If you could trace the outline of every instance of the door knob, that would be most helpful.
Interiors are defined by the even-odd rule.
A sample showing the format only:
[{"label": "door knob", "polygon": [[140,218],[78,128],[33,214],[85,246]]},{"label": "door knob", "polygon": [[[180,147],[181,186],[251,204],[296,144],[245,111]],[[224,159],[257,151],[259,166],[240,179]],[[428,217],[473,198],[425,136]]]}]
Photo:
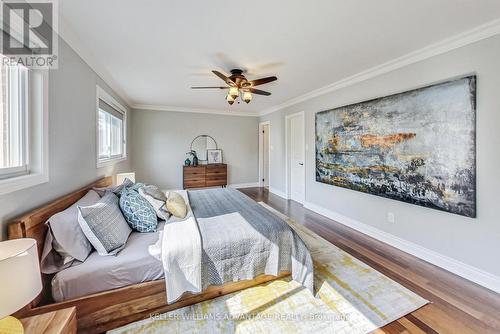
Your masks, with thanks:
[{"label": "door knob", "polygon": [[305,164],[303,163],[299,163],[299,165],[303,166]]}]

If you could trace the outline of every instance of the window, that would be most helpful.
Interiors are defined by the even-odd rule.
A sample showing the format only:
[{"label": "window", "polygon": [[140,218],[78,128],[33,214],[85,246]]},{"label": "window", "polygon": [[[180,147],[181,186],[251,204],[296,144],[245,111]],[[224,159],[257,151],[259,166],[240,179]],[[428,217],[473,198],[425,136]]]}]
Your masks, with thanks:
[{"label": "window", "polygon": [[118,103],[108,94],[98,87],[97,112],[97,123],[98,143],[97,147],[98,153],[98,167],[111,163],[124,160],[126,158],[125,133],[125,117],[126,113],[124,108]]},{"label": "window", "polygon": [[28,173],[29,169],[28,163],[27,130],[27,117],[28,70],[23,66],[12,66],[0,65],[1,79],[0,110],[0,179],[3,179]]},{"label": "window", "polygon": [[[21,65],[10,65],[2,61],[0,65],[0,195],[43,183],[48,181],[48,153],[47,136],[48,130],[47,119],[48,74],[46,70],[38,70],[30,69]],[[0,60],[4,57],[0,54]]]},{"label": "window", "polygon": [[0,111],[0,179],[3,179],[28,173],[27,130],[28,132],[27,121],[28,70],[25,66],[12,66],[0,65],[1,78]]},{"label": "window", "polygon": [[99,119],[98,123],[99,129],[99,159],[103,160],[121,158],[123,153],[123,138],[122,134],[123,124],[123,115],[101,100],[99,102]]}]

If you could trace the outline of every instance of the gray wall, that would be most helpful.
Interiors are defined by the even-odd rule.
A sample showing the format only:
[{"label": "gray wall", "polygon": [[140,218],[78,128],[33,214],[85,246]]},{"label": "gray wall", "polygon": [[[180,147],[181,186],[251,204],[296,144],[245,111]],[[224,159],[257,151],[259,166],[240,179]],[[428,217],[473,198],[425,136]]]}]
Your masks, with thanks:
[{"label": "gray wall", "polygon": [[193,138],[201,134],[208,134],[215,138],[223,153],[223,161],[228,164],[228,184],[254,183],[258,181],[258,117],[253,117],[220,115],[197,113],[143,110],[132,110],[132,136],[131,140],[134,171],[138,180],[148,183],[155,184],[164,189],[182,188],[182,166]]},{"label": "gray wall", "polygon": [[96,169],[96,101],[96,83],[106,90],[126,106],[83,60],[61,39],[59,39],[59,70],[50,70],[49,77],[49,182],[44,184],[0,196],[0,240],[7,239],[6,227],[9,220],[18,215],[77,189],[103,176],[129,170],[130,159],[114,166]]},{"label": "gray wall", "polygon": [[[495,257],[500,251],[500,220],[498,215],[500,180],[499,174],[500,158],[500,114],[499,101],[500,73],[500,36],[496,36],[351,86],[298,104],[262,117],[261,121],[270,120],[271,126],[271,188],[285,192],[285,137],[285,115],[305,110],[306,143],[308,147],[306,154],[306,201],[366,224],[444,255],[473,266],[500,277],[500,262]],[[314,118],[315,112],[407,90],[469,73],[477,73],[477,203],[478,215],[476,220],[341,188],[315,182],[315,159],[314,144],[315,130]],[[392,224],[386,221],[388,211],[395,212],[396,222]]]}]

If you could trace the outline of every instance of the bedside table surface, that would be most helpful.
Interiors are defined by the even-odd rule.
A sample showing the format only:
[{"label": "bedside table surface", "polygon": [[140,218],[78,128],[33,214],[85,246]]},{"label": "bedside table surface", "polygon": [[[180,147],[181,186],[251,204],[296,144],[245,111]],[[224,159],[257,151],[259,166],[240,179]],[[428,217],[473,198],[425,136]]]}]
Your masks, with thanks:
[{"label": "bedside table surface", "polygon": [[72,334],[76,333],[77,326],[76,317],[76,307],[72,307],[37,315],[21,319],[19,319],[23,325],[25,334],[29,334],[33,333],[40,334]]}]

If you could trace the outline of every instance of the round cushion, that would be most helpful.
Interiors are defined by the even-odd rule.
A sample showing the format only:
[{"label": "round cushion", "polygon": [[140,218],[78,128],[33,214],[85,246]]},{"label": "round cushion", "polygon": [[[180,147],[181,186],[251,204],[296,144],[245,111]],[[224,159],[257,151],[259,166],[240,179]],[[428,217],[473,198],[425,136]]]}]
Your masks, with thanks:
[{"label": "round cushion", "polygon": [[187,212],[187,206],[185,202],[183,197],[179,194],[175,192],[170,192],[166,203],[167,211],[169,212],[176,217],[180,218],[184,218],[186,216]]}]

